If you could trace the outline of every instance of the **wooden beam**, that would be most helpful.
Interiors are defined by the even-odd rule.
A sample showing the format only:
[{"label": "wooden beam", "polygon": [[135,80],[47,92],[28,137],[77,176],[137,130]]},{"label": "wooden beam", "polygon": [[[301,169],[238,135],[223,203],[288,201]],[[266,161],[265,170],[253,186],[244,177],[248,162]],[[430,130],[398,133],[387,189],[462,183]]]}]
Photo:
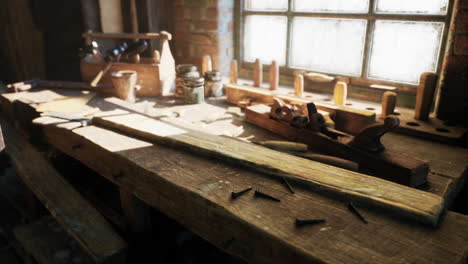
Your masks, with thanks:
[{"label": "wooden beam", "polygon": [[443,199],[435,195],[373,177],[325,165],[321,163],[308,160],[236,140],[185,129],[138,114],[123,113],[111,113],[108,117],[104,114],[92,119],[96,124],[121,131],[149,141],[180,148],[193,152],[242,165],[258,171],[283,177],[287,177],[307,184],[316,189],[333,196],[343,196],[385,209],[397,214],[411,218],[427,224],[436,225],[443,210]]},{"label": "wooden beam", "polygon": [[17,133],[14,130],[9,124],[0,118],[1,125],[4,130],[6,140],[6,150],[18,175],[57,220],[91,257],[96,263],[122,263],[125,259],[126,244],[94,207],[85,200],[45,159],[37,150]]}]

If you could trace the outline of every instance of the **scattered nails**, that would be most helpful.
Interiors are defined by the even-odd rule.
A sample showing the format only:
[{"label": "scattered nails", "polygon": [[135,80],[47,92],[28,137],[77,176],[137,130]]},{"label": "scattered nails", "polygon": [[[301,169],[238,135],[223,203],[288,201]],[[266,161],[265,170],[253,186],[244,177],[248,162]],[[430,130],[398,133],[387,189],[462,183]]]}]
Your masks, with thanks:
[{"label": "scattered nails", "polygon": [[258,190],[256,190],[254,194],[255,197],[258,197],[272,200],[273,201],[280,202],[281,200],[270,195],[264,193]]},{"label": "scattered nails", "polygon": [[231,195],[231,199],[235,199],[248,192],[253,189],[251,188],[253,187],[249,187],[249,188],[242,190],[238,192],[232,192]]},{"label": "scattered nails", "polygon": [[285,177],[282,177],[283,182],[284,182],[289,190],[292,194],[295,194],[295,192],[289,182]]},{"label": "scattered nails", "polygon": [[352,202],[349,202],[348,205],[348,209],[354,214],[363,222],[366,224],[368,224],[368,222],[361,214],[356,208]]},{"label": "scattered nails", "polygon": [[313,225],[323,223],[327,220],[323,219],[300,219],[296,218],[296,222],[295,223],[296,227],[300,227],[308,225]]}]

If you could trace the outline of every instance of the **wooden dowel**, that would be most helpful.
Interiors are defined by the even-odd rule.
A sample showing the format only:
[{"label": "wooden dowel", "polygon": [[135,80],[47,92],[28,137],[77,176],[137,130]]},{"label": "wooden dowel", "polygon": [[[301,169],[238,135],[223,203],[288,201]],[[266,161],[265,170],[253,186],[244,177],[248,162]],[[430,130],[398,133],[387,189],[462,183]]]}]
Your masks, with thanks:
[{"label": "wooden dowel", "polygon": [[204,76],[206,72],[211,71],[212,71],[212,60],[210,55],[204,55],[203,58],[201,72],[202,76]]},{"label": "wooden dowel", "polygon": [[384,93],[382,97],[382,107],[381,118],[384,118],[388,116],[393,114],[395,110],[397,99],[397,94],[394,92],[388,91]]},{"label": "wooden dowel", "polygon": [[259,59],[256,59],[254,64],[253,75],[253,86],[256,87],[261,87],[261,85],[263,81],[263,66],[260,61]]},{"label": "wooden dowel", "polygon": [[347,84],[344,82],[343,82],[340,81],[335,84],[333,97],[335,105],[344,105],[346,104],[347,96]]},{"label": "wooden dowel", "polygon": [[153,56],[152,59],[152,63],[159,64],[160,62],[160,52],[158,50],[154,50]]},{"label": "wooden dowel", "polygon": [[238,74],[238,67],[237,60],[232,60],[230,66],[230,83],[233,84],[237,84]]},{"label": "wooden dowel", "polygon": [[416,96],[415,113],[414,118],[417,120],[424,120],[422,121],[428,120],[429,115],[431,110],[431,106],[433,99],[437,78],[436,73],[426,72],[421,74],[419,86],[418,85]]},{"label": "wooden dowel", "polygon": [[299,74],[295,76],[294,85],[294,92],[295,96],[301,97],[303,96],[304,86],[304,76],[301,74]]},{"label": "wooden dowel", "polygon": [[270,66],[270,70],[269,74],[270,80],[270,90],[277,90],[279,85],[279,68],[277,62],[274,60],[273,60]]}]

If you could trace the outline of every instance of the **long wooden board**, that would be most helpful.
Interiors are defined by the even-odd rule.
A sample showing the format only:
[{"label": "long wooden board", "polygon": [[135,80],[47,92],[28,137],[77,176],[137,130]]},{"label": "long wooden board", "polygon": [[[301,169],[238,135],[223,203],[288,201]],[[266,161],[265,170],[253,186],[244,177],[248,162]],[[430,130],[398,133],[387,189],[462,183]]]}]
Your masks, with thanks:
[{"label": "long wooden board", "polygon": [[317,190],[333,195],[360,201],[368,205],[373,205],[390,211],[399,215],[414,219],[427,224],[435,225],[443,211],[443,199],[436,195],[389,182],[384,180],[330,166],[250,144],[231,139],[188,130],[138,114],[127,113],[123,112],[117,113],[104,114],[92,120],[96,124],[111,128],[158,143],[181,148],[249,167],[262,172],[274,175],[287,177],[304,182]]},{"label": "long wooden board", "polygon": [[123,263],[125,259],[126,244],[99,212],[80,195],[45,159],[37,150],[17,133],[14,130],[8,123],[0,118],[0,123],[4,131],[5,136],[6,152],[10,156],[12,163],[18,174],[24,182],[64,228],[81,246],[90,256],[96,263]]},{"label": "long wooden board", "polygon": [[264,88],[254,88],[246,85],[226,84],[225,86],[227,101],[231,103],[236,104],[240,101],[246,98],[252,98],[256,103],[273,104],[273,97],[278,97],[289,103],[300,104],[313,102],[319,110],[327,111],[334,116],[335,128],[342,131],[354,134],[358,133],[365,127],[375,122],[376,120],[376,114],[372,111],[354,109],[354,108],[329,104],[314,100],[316,98],[298,97],[291,94],[291,90],[280,88],[274,92]]}]

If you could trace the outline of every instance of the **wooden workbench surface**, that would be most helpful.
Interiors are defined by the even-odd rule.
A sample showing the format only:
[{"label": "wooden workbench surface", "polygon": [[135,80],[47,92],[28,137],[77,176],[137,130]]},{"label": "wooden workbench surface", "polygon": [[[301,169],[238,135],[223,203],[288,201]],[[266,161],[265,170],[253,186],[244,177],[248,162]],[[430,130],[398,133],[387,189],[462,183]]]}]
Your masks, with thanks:
[{"label": "wooden workbench surface", "polygon": [[[341,263],[462,263],[468,253],[468,217],[449,211],[436,229],[381,213],[361,208],[369,224],[364,224],[348,211],[345,203],[296,186],[296,194],[292,195],[282,184],[275,179],[252,171],[137,139],[95,126],[82,127],[76,122],[69,122],[49,117],[43,117],[35,121],[40,125],[45,141],[82,162],[116,184],[132,192],[146,203],[160,210],[175,220],[215,245],[250,262],[267,263],[308,263],[312,262]],[[142,99],[137,105],[130,105],[113,98],[95,98],[87,104],[102,111],[118,109],[134,110],[172,122],[180,122],[197,129],[252,140],[256,140],[276,137],[262,130],[242,122],[241,118],[226,114],[225,104],[221,101],[214,101],[210,104],[178,106],[175,100]],[[383,138],[385,145],[395,150],[402,151],[429,162],[431,169],[427,184],[424,189],[446,198],[448,204],[465,180],[468,150],[439,144],[390,133]],[[27,92],[2,96],[3,112],[23,124],[28,124],[34,116],[34,112],[27,108],[61,97],[57,92],[46,90],[38,92]],[[249,186],[259,189],[281,198],[281,203],[257,199],[248,194],[234,201],[230,200],[231,191],[238,191]],[[310,227],[296,228],[293,221],[297,218],[325,218],[327,223]],[[60,94],[74,94],[69,91]]]}]

